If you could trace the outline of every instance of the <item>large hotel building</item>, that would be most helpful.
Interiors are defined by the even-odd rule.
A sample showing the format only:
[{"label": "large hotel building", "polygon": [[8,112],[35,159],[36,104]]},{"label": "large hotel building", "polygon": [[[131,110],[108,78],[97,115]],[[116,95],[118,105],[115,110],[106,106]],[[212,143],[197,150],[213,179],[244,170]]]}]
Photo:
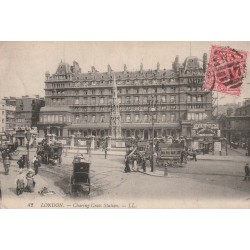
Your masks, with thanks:
[{"label": "large hotel building", "polygon": [[[41,109],[38,127],[40,136],[43,137],[47,134],[55,134],[62,137],[77,135],[82,137],[92,135],[99,137],[104,137],[110,135],[110,118],[113,86],[115,80],[117,87],[117,94],[120,107],[121,123],[121,134],[123,138],[132,137],[132,136],[147,139],[152,138],[152,119],[154,119],[154,137],[160,137],[169,135],[176,136],[184,135],[191,138],[192,132],[193,124],[198,122],[209,121],[212,117],[212,93],[203,89],[203,85],[207,63],[207,54],[204,54],[202,60],[197,57],[191,56],[187,57],[183,63],[179,62],[179,58],[177,55],[172,65],[172,69],[161,69],[158,62],[156,69],[152,70],[145,70],[141,63],[139,71],[130,71],[125,64],[122,72],[114,72],[109,64],[107,67],[107,72],[99,72],[93,66],[88,73],[82,73],[78,63],[74,61],[72,66],[64,62],[60,63],[55,74],[45,73],[45,106]],[[149,107],[149,101],[153,98],[156,100],[155,111],[151,111]]]}]

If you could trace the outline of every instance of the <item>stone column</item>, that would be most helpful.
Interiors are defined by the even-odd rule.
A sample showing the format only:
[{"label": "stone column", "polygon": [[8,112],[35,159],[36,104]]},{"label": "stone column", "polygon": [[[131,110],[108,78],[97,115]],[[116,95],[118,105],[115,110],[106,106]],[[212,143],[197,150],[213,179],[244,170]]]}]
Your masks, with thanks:
[{"label": "stone column", "polygon": [[70,146],[71,148],[74,147],[74,141],[75,135],[70,136],[73,137],[71,139]]},{"label": "stone column", "polygon": [[92,135],[91,140],[90,148],[93,149],[94,149],[94,137]]}]

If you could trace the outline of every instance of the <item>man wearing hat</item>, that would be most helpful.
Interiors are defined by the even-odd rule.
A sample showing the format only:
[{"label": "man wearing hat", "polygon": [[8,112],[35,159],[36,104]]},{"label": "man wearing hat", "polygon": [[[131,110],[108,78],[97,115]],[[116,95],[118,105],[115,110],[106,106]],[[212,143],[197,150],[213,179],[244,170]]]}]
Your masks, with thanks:
[{"label": "man wearing hat", "polygon": [[245,168],[245,176],[244,180],[249,180],[250,174],[250,170],[249,165],[250,164],[246,163]]}]

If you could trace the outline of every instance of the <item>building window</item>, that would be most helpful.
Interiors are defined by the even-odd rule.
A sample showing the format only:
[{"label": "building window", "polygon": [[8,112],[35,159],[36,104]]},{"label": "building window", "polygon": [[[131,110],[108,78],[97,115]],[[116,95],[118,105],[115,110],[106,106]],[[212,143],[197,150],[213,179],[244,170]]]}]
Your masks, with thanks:
[{"label": "building window", "polygon": [[192,101],[195,102],[196,102],[196,96],[194,96],[196,95],[192,96]]},{"label": "building window", "polygon": [[104,115],[101,115],[101,117],[100,122],[103,123],[104,123]]},{"label": "building window", "polygon": [[130,114],[127,114],[126,117],[126,122],[130,122],[131,120],[131,118]]},{"label": "building window", "polygon": [[174,122],[176,118],[175,119],[175,114],[171,114],[170,118],[171,122]]},{"label": "building window", "polygon": [[130,96],[126,96],[126,103],[129,104],[130,104]]},{"label": "building window", "polygon": [[166,122],[166,115],[164,113],[162,116],[162,122]]},{"label": "building window", "polygon": [[93,124],[96,120],[96,116],[94,114],[92,117],[92,122]]},{"label": "building window", "polygon": [[191,96],[189,95],[187,95],[187,102],[191,102]]},{"label": "building window", "polygon": [[135,117],[135,122],[139,122],[139,114],[136,114]]},{"label": "building window", "polygon": [[138,104],[139,102],[139,96],[135,96],[135,103]]},{"label": "building window", "polygon": [[146,113],[144,116],[144,122],[147,122],[148,120],[148,115]]},{"label": "building window", "polygon": [[104,98],[102,96],[100,99],[100,104],[104,104]]},{"label": "building window", "polygon": [[143,98],[143,102],[144,104],[147,103],[148,99],[147,96],[144,96]]},{"label": "building window", "polygon": [[88,118],[85,114],[84,118],[84,122],[87,123],[88,119]]},{"label": "building window", "polygon": [[171,87],[171,92],[175,92],[176,91],[176,87]]},{"label": "building window", "polygon": [[176,101],[176,96],[175,95],[171,95],[170,97],[170,101],[171,103],[175,103]]},{"label": "building window", "polygon": [[198,95],[197,100],[199,102],[203,101],[202,100],[202,96],[200,95]]},{"label": "building window", "polygon": [[122,102],[121,101],[121,97],[118,97],[118,103],[121,104]]},{"label": "building window", "polygon": [[189,113],[187,113],[187,120],[191,120],[191,114]]},{"label": "building window", "polygon": [[75,105],[79,105],[79,99],[77,97],[75,100]]},{"label": "building window", "polygon": [[63,122],[63,116],[61,115],[59,115],[59,122]]},{"label": "building window", "polygon": [[164,94],[161,98],[162,102],[165,103],[166,101],[166,96]]},{"label": "building window", "polygon": [[93,94],[95,94],[95,90],[93,88],[92,93]]},{"label": "building window", "polygon": [[92,104],[96,104],[96,98],[94,97],[92,97]]},{"label": "building window", "polygon": [[176,109],[176,105],[172,105],[171,104],[170,109]]}]

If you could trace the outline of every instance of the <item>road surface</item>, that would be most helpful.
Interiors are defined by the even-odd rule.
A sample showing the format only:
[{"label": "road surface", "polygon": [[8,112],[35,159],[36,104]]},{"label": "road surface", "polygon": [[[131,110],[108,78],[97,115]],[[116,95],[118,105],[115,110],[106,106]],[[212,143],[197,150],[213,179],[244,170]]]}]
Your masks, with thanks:
[{"label": "road surface", "polygon": [[[85,187],[74,195],[70,194],[70,179],[72,172],[72,165],[73,155],[69,154],[63,157],[63,161],[61,166],[49,166],[43,165],[39,170],[36,180],[37,185],[34,193],[24,193],[18,197],[15,192],[15,179],[18,172],[16,161],[12,161],[10,175],[6,176],[1,162],[0,165],[0,177],[2,185],[2,202],[4,207],[19,207],[26,208],[30,207],[41,208],[62,206],[63,208],[102,207],[117,207],[121,208],[136,207],[147,207],[151,208],[158,207],[216,207],[220,208],[225,207],[250,207],[250,181],[243,181],[244,171],[244,164],[231,161],[222,161],[202,160],[195,162],[190,160],[184,168],[168,168],[169,175],[162,177],[152,176],[137,172],[128,173],[124,173],[124,158],[121,156],[109,156],[106,160],[103,155],[92,155],[91,178],[91,193],[87,196]],[[52,195],[42,196],[38,193],[45,186],[56,193]],[[34,153],[35,152],[31,152],[31,158]]]}]

